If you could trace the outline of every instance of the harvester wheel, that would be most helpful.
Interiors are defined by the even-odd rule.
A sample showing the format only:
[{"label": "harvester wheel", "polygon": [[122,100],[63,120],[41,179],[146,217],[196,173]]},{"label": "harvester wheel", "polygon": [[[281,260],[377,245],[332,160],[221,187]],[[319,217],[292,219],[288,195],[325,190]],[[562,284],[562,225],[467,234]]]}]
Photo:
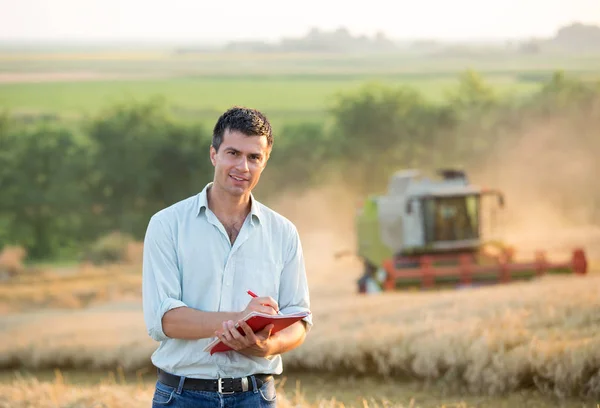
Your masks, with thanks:
[{"label": "harvester wheel", "polygon": [[371,263],[365,260],[364,263],[363,275],[361,277],[358,281],[358,293],[381,292],[383,289],[383,284],[380,279],[377,267]]},{"label": "harvester wheel", "polygon": [[585,253],[583,249],[574,250],[572,259],[573,271],[577,274],[585,275],[587,272],[588,267]]}]

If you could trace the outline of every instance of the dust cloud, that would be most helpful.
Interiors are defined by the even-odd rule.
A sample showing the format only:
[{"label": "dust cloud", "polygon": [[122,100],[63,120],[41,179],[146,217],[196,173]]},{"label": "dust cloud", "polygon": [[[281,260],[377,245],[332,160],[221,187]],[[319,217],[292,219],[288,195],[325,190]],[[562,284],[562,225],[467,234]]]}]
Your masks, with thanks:
[{"label": "dust cloud", "polygon": [[[600,191],[596,183],[600,173],[600,115],[590,115],[583,118],[575,118],[571,115],[542,121],[530,121],[515,133],[503,135],[485,161],[480,160],[478,165],[465,165],[470,181],[477,185],[502,190],[505,200],[505,208],[499,208],[495,198],[486,198],[482,215],[483,239],[500,239],[515,248],[517,259],[534,259],[536,251],[543,250],[551,261],[569,260],[573,250],[582,247],[591,261],[596,263],[600,257]],[[362,198],[355,188],[344,183],[332,181],[320,187],[281,195],[271,206],[294,222],[300,233],[304,249],[309,277],[317,288],[321,288],[320,282],[330,286],[333,278],[337,287],[355,291],[354,284],[361,272],[360,262],[354,256],[356,245],[356,233],[354,229],[355,212]],[[335,257],[341,251],[347,251],[347,256]],[[400,164],[395,170],[403,169]]]},{"label": "dust cloud", "polygon": [[[492,157],[476,170],[470,172],[472,180],[479,185],[502,190],[505,197],[505,208],[497,216],[492,238],[503,239],[525,257],[533,256],[534,250],[544,250],[551,259],[569,257],[574,248],[583,248],[589,257],[600,258],[600,190],[597,186],[600,169],[598,158],[600,154],[600,118],[596,116],[582,120],[555,118],[544,122],[530,123],[517,135],[507,135],[492,153]],[[490,218],[495,205],[488,205],[485,215],[489,229]]]},{"label": "dust cloud", "polygon": [[271,204],[271,208],[283,215],[295,224],[299,232],[301,238],[311,292],[322,294],[345,292],[356,292],[355,282],[359,277],[362,271],[360,261],[354,256],[356,245],[356,233],[354,229],[354,217],[359,204],[360,197],[356,195],[351,187],[338,183],[332,182],[319,187],[297,192],[283,194]]}]

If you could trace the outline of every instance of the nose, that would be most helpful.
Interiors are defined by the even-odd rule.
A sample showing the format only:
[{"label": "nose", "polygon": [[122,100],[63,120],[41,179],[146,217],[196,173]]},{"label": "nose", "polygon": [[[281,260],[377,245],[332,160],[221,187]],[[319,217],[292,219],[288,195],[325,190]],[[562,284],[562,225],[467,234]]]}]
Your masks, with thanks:
[{"label": "nose", "polygon": [[242,155],[236,166],[239,171],[248,172],[249,170],[248,161],[246,157]]}]

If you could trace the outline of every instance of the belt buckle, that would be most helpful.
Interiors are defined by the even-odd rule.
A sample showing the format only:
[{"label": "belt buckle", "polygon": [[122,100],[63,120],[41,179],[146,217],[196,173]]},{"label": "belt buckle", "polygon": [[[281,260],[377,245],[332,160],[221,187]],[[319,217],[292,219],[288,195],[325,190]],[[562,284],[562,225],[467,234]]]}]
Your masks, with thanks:
[{"label": "belt buckle", "polygon": [[[223,390],[223,386],[222,382],[223,378],[219,377],[217,381],[218,385],[218,392],[221,394],[227,395],[228,394],[234,394],[235,392],[236,391],[224,392]],[[233,380],[233,377],[224,377],[226,378],[230,378]],[[233,387],[233,382],[232,383],[232,389]]]}]

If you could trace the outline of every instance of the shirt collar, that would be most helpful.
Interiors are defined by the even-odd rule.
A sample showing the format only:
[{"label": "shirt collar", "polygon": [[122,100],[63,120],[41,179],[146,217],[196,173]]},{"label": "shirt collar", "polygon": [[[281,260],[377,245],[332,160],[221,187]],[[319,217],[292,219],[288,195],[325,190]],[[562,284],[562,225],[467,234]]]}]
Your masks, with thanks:
[{"label": "shirt collar", "polygon": [[[199,215],[208,208],[208,204],[207,195],[208,190],[213,184],[213,182],[209,182],[199,194],[198,197],[198,204],[197,215]],[[260,223],[261,210],[258,201],[254,197],[251,192],[250,197],[251,206],[250,213],[252,215],[251,222],[256,218]]]}]

